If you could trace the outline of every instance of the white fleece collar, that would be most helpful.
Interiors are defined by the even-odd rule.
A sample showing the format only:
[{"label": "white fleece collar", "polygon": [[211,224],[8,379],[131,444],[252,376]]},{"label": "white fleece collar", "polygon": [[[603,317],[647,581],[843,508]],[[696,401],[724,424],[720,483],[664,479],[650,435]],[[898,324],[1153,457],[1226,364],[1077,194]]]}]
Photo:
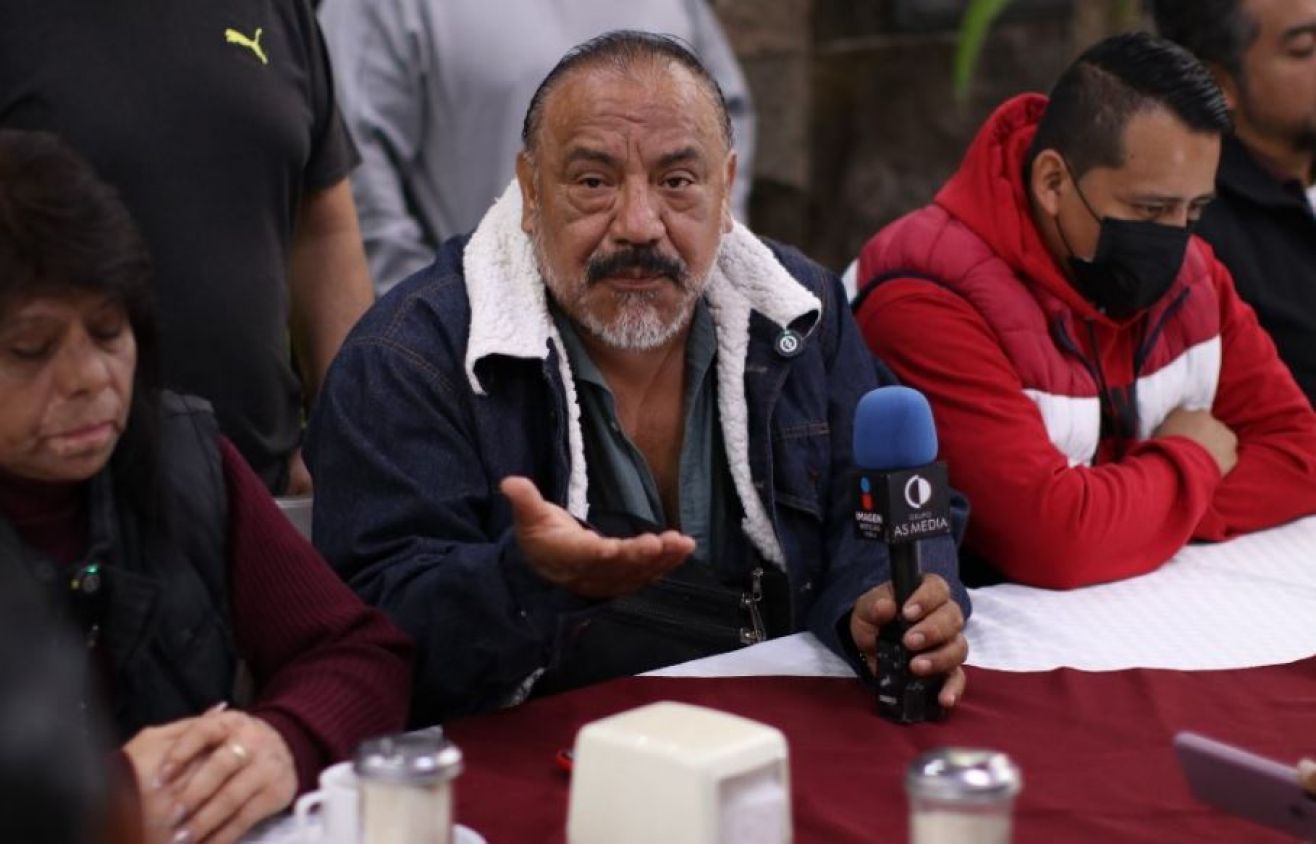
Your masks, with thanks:
[{"label": "white fleece collar", "polygon": [[[568,510],[578,518],[587,518],[587,478],[579,404],[566,352],[549,312],[546,289],[538,270],[531,239],[521,230],[521,194],[514,180],[485,216],[465,247],[464,264],[471,319],[464,370],[476,395],[486,395],[474,369],[480,360],[491,355],[546,360],[550,344],[557,350],[568,410],[568,444],[571,463],[568,490]],[[718,339],[717,373],[719,414],[730,474],[745,513],[743,527],[747,537],[767,560],[784,567],[784,556],[769,517],[754,487],[749,468],[748,411],[743,384],[751,314],[756,311],[784,329],[805,315],[821,315],[821,302],[786,271],[769,248],[739,222],[723,239],[705,293]]]}]

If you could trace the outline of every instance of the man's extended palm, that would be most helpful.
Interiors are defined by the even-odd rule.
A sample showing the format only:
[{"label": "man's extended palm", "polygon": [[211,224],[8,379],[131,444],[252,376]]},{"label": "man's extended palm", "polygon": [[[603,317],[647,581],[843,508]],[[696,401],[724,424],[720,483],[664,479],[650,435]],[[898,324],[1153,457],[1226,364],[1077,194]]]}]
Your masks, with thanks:
[{"label": "man's extended palm", "polygon": [[544,578],[583,597],[606,598],[628,594],[643,588],[683,563],[695,549],[694,540],[673,530],[657,534],[650,533],[624,539],[604,537],[584,526],[562,508],[545,500],[531,481],[522,477],[508,477],[501,482],[500,489],[512,505],[518,543],[529,565]]}]

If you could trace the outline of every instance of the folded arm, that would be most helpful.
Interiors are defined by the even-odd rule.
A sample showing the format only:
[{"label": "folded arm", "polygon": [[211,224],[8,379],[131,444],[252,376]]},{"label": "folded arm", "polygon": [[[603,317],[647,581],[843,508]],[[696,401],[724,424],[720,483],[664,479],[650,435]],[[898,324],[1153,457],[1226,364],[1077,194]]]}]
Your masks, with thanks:
[{"label": "folded arm", "polygon": [[1039,409],[1024,393],[1022,383],[988,326],[967,302],[924,280],[889,281],[873,292],[859,317],[865,338],[905,382],[925,392],[933,407],[943,458],[949,464],[951,483],[967,495],[975,508],[966,542],[1012,580],[1052,588],[1069,588],[1142,574],[1161,565],[1189,539],[1208,507],[1220,481],[1219,469],[1207,449],[1181,436],[1139,443],[1119,462],[1090,467],[1072,465],[1051,442]]},{"label": "folded arm", "polygon": [[1212,413],[1238,437],[1238,461],[1220,485],[1193,533],[1195,539],[1218,540],[1283,523],[1316,512],[1316,414],[1281,360],[1269,335],[1259,326],[1253,309],[1239,298],[1225,268],[1217,262],[1214,279],[1221,304],[1222,363],[1218,389]]}]

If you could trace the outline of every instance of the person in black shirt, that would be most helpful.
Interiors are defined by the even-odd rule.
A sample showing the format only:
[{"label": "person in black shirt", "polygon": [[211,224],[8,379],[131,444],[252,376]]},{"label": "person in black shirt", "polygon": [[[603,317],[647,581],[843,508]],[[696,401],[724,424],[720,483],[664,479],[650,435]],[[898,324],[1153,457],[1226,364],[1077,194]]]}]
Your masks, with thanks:
[{"label": "person in black shirt", "polygon": [[[300,460],[302,398],[313,396],[344,335],[374,298],[347,177],[357,156],[336,109],[328,58],[308,0],[174,0],[168,3],[105,3],[94,0],[0,0],[0,127],[52,130],[67,139],[118,190],[144,233],[155,263],[164,382],[170,388],[210,399],[222,428],[274,493],[309,491],[310,480]],[[294,374],[290,344],[302,371]]]},{"label": "person in black shirt", "polygon": [[1231,107],[1236,133],[1225,139],[1217,181],[1218,197],[1205,212],[1198,229],[1233,275],[1238,292],[1254,309],[1306,396],[1316,404],[1316,214],[1312,213],[1316,183],[1316,0],[1157,0],[1153,7],[1159,32],[1189,49],[1211,68]]}]

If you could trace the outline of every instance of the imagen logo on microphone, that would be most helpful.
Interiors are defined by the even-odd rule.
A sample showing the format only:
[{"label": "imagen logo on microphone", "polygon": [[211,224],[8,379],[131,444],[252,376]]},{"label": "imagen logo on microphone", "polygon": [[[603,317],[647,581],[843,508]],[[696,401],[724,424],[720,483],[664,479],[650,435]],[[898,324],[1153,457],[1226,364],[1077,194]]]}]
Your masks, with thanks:
[{"label": "imagen logo on microphone", "polygon": [[865,474],[857,474],[858,482],[854,491],[854,519],[858,535],[865,540],[881,540],[885,520],[879,509],[873,480]]}]

